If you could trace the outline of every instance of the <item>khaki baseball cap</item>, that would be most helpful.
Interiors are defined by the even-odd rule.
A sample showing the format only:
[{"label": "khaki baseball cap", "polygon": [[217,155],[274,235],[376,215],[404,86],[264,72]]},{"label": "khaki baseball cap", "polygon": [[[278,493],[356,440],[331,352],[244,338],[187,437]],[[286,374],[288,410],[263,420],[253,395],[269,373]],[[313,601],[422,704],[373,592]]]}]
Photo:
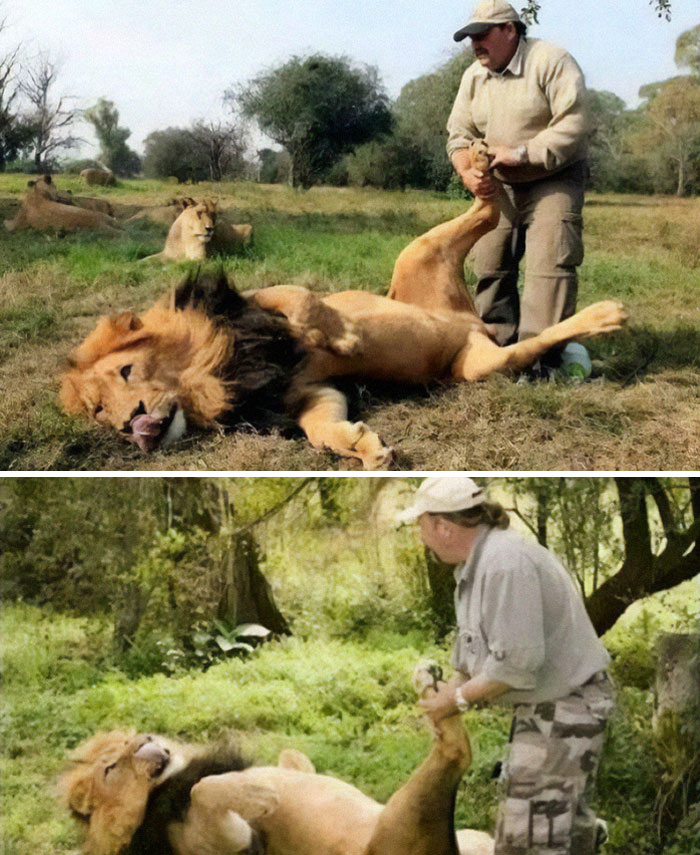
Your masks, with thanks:
[{"label": "khaki baseball cap", "polygon": [[401,523],[415,520],[425,513],[447,513],[462,510],[466,510],[477,506],[485,501],[486,497],[483,491],[470,477],[430,477],[425,479],[416,492],[413,504],[397,515],[396,522]]},{"label": "khaki baseball cap", "polygon": [[495,25],[522,21],[513,6],[503,0],[481,0],[475,8],[467,25],[455,33],[453,39],[458,42],[468,36],[479,35]]}]

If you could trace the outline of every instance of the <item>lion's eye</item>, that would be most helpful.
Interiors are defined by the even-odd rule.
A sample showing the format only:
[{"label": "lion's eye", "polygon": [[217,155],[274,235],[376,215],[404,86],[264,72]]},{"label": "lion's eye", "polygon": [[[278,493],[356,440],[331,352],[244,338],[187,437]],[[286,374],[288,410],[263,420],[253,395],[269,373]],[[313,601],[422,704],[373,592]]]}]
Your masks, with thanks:
[{"label": "lion's eye", "polygon": [[127,366],[123,366],[120,370],[120,373],[124,380],[127,381],[130,375],[132,369],[132,365],[125,365]]},{"label": "lion's eye", "polygon": [[106,767],[105,766],[104,773],[105,777],[116,767],[117,763],[116,762],[112,764],[111,764]]},{"label": "lion's eye", "polygon": [[93,411],[93,416],[96,417],[103,411],[103,407],[101,404],[97,404],[99,405],[96,405]]}]

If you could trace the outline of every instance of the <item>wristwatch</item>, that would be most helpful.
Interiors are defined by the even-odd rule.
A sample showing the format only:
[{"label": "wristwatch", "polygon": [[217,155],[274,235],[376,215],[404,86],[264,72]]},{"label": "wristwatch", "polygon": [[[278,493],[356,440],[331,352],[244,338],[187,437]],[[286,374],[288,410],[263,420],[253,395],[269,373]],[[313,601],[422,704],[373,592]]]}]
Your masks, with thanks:
[{"label": "wristwatch", "polygon": [[469,709],[470,703],[463,696],[461,692],[461,686],[456,687],[454,697],[455,703],[459,712],[465,712]]}]

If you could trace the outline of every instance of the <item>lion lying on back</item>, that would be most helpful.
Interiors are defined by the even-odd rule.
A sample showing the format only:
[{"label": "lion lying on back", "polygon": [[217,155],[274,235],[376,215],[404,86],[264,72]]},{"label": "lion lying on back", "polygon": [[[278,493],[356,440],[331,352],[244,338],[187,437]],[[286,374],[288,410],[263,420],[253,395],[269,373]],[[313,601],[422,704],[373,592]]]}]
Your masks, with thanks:
[{"label": "lion lying on back", "polygon": [[[264,429],[294,417],[314,447],[359,460],[367,470],[389,466],[394,452],[362,421],[349,422],[346,398],[333,384],[334,378],[351,376],[407,384],[427,384],[435,380],[476,381],[498,372],[513,374],[532,365],[548,350],[572,340],[619,330],[629,317],[619,301],[598,302],[533,337],[505,347],[498,346],[477,313],[464,281],[464,259],[478,238],[496,226],[499,214],[496,203],[477,200],[466,212],[416,238],[397,258],[388,297],[357,290],[318,295],[300,287],[280,285],[261,289],[242,299],[223,277],[199,282],[188,277],[171,298],[156,304],[139,317],[129,312],[103,319],[71,356],[71,369],[62,377],[61,402],[68,413],[83,413],[149,451],[180,438],[189,424],[207,428],[244,423]],[[205,211],[186,209],[181,216],[204,220],[203,230],[214,229]]]},{"label": "lion lying on back", "polygon": [[181,201],[182,210],[171,226],[167,236],[164,248],[161,252],[146,258],[151,259],[192,260],[203,260],[212,255],[229,252],[250,242],[253,227],[246,224],[236,225],[230,224],[217,210],[217,203],[211,199],[199,202],[186,198]]},{"label": "lion lying on back", "polygon": [[[283,751],[277,767],[250,767],[230,745],[196,749],[158,736],[130,734],[118,731],[97,735],[75,752],[75,767],[64,776],[61,787],[74,814],[88,825],[87,852],[91,855],[113,855],[126,849],[130,855],[233,855],[239,853],[277,855],[493,855],[493,840],[483,832],[466,830],[454,833],[453,804],[459,781],[471,762],[470,744],[459,716],[442,721],[428,757],[384,807],[352,786],[330,776],[317,774],[310,760],[297,751]],[[434,691],[435,671],[428,665],[417,668],[413,683],[421,694]]]}]

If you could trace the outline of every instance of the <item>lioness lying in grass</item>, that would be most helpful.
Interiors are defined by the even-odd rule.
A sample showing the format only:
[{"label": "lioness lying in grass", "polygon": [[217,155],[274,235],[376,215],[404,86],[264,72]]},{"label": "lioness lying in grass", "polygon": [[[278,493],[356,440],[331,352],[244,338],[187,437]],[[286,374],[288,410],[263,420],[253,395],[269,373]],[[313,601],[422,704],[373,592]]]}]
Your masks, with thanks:
[{"label": "lioness lying in grass", "polygon": [[[235,750],[218,747],[198,749],[155,736],[127,734],[119,731],[97,735],[75,753],[76,766],[63,778],[63,788],[72,811],[89,825],[86,851],[93,855],[112,855],[125,849],[132,855],[228,855],[265,852],[269,855],[491,855],[494,847],[490,836],[480,831],[454,831],[453,808],[457,785],[471,761],[470,744],[459,715],[441,722],[428,757],[384,807],[352,786],[330,776],[317,774],[308,758],[296,751],[282,752],[278,767],[249,767]],[[436,681],[434,666],[419,665],[414,674],[414,685],[421,696],[432,691]]]}]

